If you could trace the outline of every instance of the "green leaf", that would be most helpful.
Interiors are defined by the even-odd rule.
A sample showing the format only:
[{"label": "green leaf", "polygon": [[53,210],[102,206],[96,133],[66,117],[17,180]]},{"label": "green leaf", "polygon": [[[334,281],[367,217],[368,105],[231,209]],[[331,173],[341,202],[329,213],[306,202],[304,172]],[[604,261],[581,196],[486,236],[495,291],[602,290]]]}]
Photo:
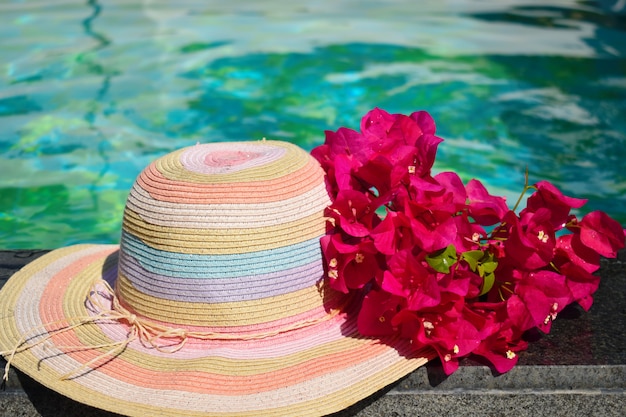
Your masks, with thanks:
[{"label": "green leaf", "polygon": [[443,273],[449,273],[451,268],[457,261],[457,256],[456,249],[454,245],[450,245],[444,249],[438,251],[426,256],[426,261],[435,271]]},{"label": "green leaf", "polygon": [[461,255],[462,259],[466,261],[469,265],[472,271],[476,271],[479,261],[483,258],[484,254],[484,252],[480,250],[475,250],[471,251],[467,251],[462,253]]},{"label": "green leaf", "polygon": [[489,260],[491,261],[483,262],[482,261],[482,266],[485,273],[492,273],[494,272],[498,265],[499,264],[495,261]]},{"label": "green leaf", "polygon": [[492,289],[495,282],[495,274],[491,273],[490,273],[483,275],[483,283],[481,291],[479,295],[480,296],[486,294]]},{"label": "green leaf", "polygon": [[495,276],[494,272],[498,266],[498,262],[494,258],[494,253],[487,253],[480,262],[477,268],[480,276],[483,278],[483,283],[480,295],[483,295],[487,293],[493,288],[495,281]]}]

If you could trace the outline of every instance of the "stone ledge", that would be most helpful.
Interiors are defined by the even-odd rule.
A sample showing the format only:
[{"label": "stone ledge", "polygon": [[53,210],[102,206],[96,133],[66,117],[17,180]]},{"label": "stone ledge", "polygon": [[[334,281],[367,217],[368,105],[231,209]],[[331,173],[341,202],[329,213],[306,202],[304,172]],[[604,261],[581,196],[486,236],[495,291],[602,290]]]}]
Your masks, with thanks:
[{"label": "stone ledge", "polygon": [[[581,415],[588,416],[626,416],[626,305],[626,251],[622,251],[617,260],[604,260],[600,272],[602,280],[590,313],[571,305],[558,316],[549,335],[538,336],[527,352],[521,354],[518,366],[506,374],[497,376],[486,366],[467,360],[462,363],[460,369],[451,376],[445,376],[437,362],[429,363],[390,387],[335,415],[335,417],[412,416],[509,416],[524,417]],[[75,417],[113,417],[117,415],[74,402],[42,386],[26,376],[12,369],[5,391],[0,392],[0,417]],[[0,251],[0,287],[16,270],[47,251]]]}]

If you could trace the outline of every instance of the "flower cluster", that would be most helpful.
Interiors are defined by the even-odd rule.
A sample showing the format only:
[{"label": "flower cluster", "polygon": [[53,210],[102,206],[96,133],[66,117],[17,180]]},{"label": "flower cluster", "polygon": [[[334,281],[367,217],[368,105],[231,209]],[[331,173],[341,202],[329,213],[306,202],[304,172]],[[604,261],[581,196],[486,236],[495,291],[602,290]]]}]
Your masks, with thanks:
[{"label": "flower cluster", "polygon": [[[553,319],[570,303],[576,302],[588,310],[600,278],[592,274],[599,268],[600,257],[615,257],[618,250],[624,247],[625,232],[619,223],[600,211],[591,212],[579,220],[570,210],[581,208],[587,201],[565,196],[551,183],[543,181],[525,187],[515,207],[510,210],[503,197],[491,195],[479,180],[471,180],[465,185],[456,173],[445,172],[432,176],[431,171],[441,139],[435,135],[435,123],[428,113],[420,111],[407,116],[373,109],[361,121],[360,133],[347,128],[326,132],[326,142],[311,152],[326,171],[327,187],[334,201],[327,211],[329,219],[328,233],[321,240],[329,284],[341,293],[360,292],[363,298],[358,317],[358,329],[363,335],[381,337],[395,334],[410,339],[416,348],[429,347],[438,353],[446,373],[455,372],[460,358],[475,354],[491,362],[498,372],[507,372],[517,363],[517,352],[526,349],[525,333],[534,327],[548,333]],[[531,192],[524,209],[518,210],[524,195]]]}]

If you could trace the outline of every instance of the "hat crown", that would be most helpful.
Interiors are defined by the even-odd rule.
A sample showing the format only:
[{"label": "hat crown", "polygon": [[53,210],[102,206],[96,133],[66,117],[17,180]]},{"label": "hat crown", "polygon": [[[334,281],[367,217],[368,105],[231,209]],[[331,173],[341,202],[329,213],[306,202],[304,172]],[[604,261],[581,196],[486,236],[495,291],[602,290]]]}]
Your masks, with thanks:
[{"label": "hat crown", "polygon": [[321,167],[309,154],[292,144],[274,141],[199,144],[171,153],[150,164],[137,178],[130,192],[124,212],[116,292],[122,304],[138,315],[179,327],[197,327],[237,331],[264,331],[291,325],[323,315],[334,301],[320,293],[318,285],[324,274],[319,239],[325,232],[324,210],[330,204]]}]

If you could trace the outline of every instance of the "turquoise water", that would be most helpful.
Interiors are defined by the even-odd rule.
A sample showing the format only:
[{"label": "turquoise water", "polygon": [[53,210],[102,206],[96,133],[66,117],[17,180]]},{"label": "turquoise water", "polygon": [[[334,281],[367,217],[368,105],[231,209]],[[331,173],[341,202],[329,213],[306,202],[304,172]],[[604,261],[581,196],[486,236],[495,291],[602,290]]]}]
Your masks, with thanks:
[{"label": "turquoise water", "polygon": [[523,185],[526,166],[532,181],[550,179],[569,195],[591,199],[584,211],[603,209],[626,226],[626,1],[382,1],[319,1],[287,5],[282,1],[147,1],[3,1],[0,5],[0,248],[54,248],[78,242],[118,242],[124,200],[137,173],[153,159],[172,150],[199,142],[267,138],[291,141],[309,149],[323,141],[323,131],[343,126],[358,128],[360,116],[375,106],[394,112],[429,111],[437,121],[439,134],[446,140],[440,147],[434,171],[457,170],[466,181],[475,176],[513,203]]}]

